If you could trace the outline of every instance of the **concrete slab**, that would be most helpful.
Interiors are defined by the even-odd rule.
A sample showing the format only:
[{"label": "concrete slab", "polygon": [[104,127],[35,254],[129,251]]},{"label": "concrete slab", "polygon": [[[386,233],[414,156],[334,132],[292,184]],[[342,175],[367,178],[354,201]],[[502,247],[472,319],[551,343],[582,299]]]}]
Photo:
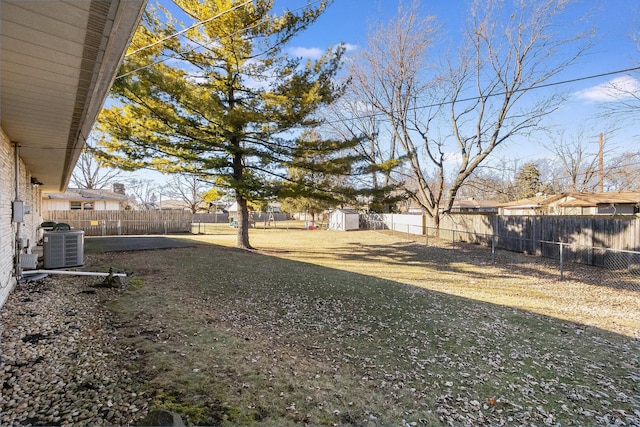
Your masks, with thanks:
[{"label": "concrete slab", "polygon": [[159,249],[165,249],[187,247],[195,246],[195,243],[186,239],[163,236],[90,236],[84,238],[85,253],[90,253],[128,251],[152,250]]}]

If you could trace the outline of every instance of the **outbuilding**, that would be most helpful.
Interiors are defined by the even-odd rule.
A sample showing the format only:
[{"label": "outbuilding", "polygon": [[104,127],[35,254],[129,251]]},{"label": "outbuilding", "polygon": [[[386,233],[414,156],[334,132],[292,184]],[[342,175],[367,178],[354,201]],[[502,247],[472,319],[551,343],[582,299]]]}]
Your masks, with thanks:
[{"label": "outbuilding", "polygon": [[342,231],[357,230],[359,229],[359,214],[356,210],[352,209],[336,209],[329,214],[329,229]]}]

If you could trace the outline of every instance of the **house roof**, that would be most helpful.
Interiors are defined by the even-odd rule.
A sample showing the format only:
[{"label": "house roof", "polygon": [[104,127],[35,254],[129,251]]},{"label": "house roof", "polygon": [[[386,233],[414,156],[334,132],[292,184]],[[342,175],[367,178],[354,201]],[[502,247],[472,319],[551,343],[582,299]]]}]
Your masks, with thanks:
[{"label": "house roof", "polygon": [[66,192],[47,193],[43,193],[43,198],[72,201],[127,201],[130,199],[126,195],[108,190],[84,189],[75,189],[69,188]]},{"label": "house roof", "polygon": [[557,205],[565,207],[582,207],[595,206],[603,204],[640,204],[640,192],[604,192],[602,193],[564,193],[548,196],[538,196],[501,204],[499,206],[505,208],[517,209],[518,208],[536,208],[548,205],[566,198],[567,200],[562,201]]},{"label": "house roof", "polygon": [[602,193],[568,193],[567,196],[573,199],[560,203],[560,206],[567,207],[588,207],[606,204],[640,204],[640,192],[606,192]]},{"label": "house roof", "polygon": [[[156,203],[157,207],[161,209],[167,209],[176,210],[180,209],[185,210],[191,210],[192,207],[191,204],[184,200],[172,199],[164,199]],[[201,202],[197,203],[196,209],[203,210],[207,210],[209,203]]]},{"label": "house roof", "polygon": [[556,195],[545,195],[522,199],[510,202],[498,204],[498,207],[515,209],[519,208],[521,209],[542,207],[540,206],[546,205],[562,198],[565,195],[560,194]]},{"label": "house roof", "polygon": [[501,205],[501,203],[497,201],[489,200],[464,199],[466,200],[455,200],[452,207],[461,208],[472,208],[476,209],[485,208],[495,208]]},{"label": "house roof", "polygon": [[144,9],[147,0],[1,0],[0,8],[0,126],[11,142],[19,144],[20,156],[33,176],[43,183],[43,190],[62,191],[66,188],[80,153],[111,86],[118,68]]}]

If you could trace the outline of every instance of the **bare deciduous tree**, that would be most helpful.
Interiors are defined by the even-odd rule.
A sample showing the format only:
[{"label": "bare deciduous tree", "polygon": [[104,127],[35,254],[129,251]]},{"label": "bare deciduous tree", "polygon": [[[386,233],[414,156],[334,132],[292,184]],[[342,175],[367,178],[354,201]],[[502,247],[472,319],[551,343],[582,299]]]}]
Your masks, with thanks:
[{"label": "bare deciduous tree", "polygon": [[596,149],[594,153],[594,138],[589,136],[591,133],[581,129],[572,137],[568,136],[564,131],[560,131],[556,137],[552,137],[548,143],[543,144],[545,148],[554,155],[554,161],[557,165],[558,177],[558,182],[563,184],[561,188],[563,191],[576,192],[592,192],[597,190],[598,186],[598,154]]},{"label": "bare deciduous tree", "polygon": [[77,188],[90,189],[104,189],[114,182],[121,174],[121,170],[101,166],[98,160],[92,155],[92,146],[86,145],[80,156],[73,173],[71,179],[72,184]]},{"label": "bare deciduous tree", "polygon": [[627,152],[611,159],[607,167],[606,180],[605,184],[608,191],[640,191],[640,152]]},{"label": "bare deciduous tree", "polygon": [[[420,165],[420,157],[412,154],[415,150],[412,144],[409,114],[415,105],[416,99],[428,99],[431,83],[421,81],[420,76],[430,65],[427,61],[427,54],[432,45],[437,29],[435,18],[430,16],[424,17],[419,16],[418,11],[419,4],[415,1],[410,8],[399,7],[397,19],[384,26],[378,26],[368,38],[368,48],[362,51],[355,62],[350,68],[353,84],[350,89],[352,111],[356,111],[355,118],[343,121],[353,134],[358,130],[364,137],[364,143],[361,147],[362,152],[367,153],[372,164],[379,165],[384,177],[384,184],[387,185],[394,181],[399,184],[420,183],[427,180]],[[393,176],[391,170],[408,161],[414,168],[415,175],[398,173]],[[381,145],[383,135],[386,145]],[[405,185],[405,190],[410,191],[407,187],[414,185]]]},{"label": "bare deciduous tree", "polygon": [[612,80],[606,87],[607,93],[612,100],[604,104],[604,117],[609,117],[612,115],[622,122],[627,122],[632,124],[637,122],[640,109],[640,73],[626,75]]},{"label": "bare deciduous tree", "polygon": [[187,208],[193,213],[196,213],[199,209],[203,207],[203,203],[208,191],[212,186],[197,176],[190,174],[181,174],[179,175],[173,175],[166,185],[163,188],[162,194],[184,203]]},{"label": "bare deciduous tree", "polygon": [[161,192],[161,186],[151,179],[142,179],[132,178],[127,180],[126,187],[130,198],[135,200],[138,206],[138,209],[145,210],[155,209],[158,196]]},{"label": "bare deciduous tree", "polygon": [[[417,2],[408,9],[400,9],[398,17],[386,26],[379,27],[369,39],[368,48],[361,58],[353,75],[354,83],[363,95],[362,102],[370,105],[388,120],[393,142],[400,152],[398,157],[406,159],[402,168],[418,185],[409,194],[439,225],[440,210],[449,211],[461,186],[477,167],[485,161],[495,148],[518,135],[527,135],[539,125],[541,120],[556,110],[564,98],[556,93],[545,97],[528,96],[531,91],[542,85],[571,65],[585,50],[590,43],[586,33],[566,35],[561,32],[568,26],[558,27],[558,19],[568,3],[564,0],[527,0],[508,2],[493,0],[478,0],[473,3],[462,46],[440,73],[429,67],[426,56],[436,31],[433,17],[419,18]],[[454,179],[446,185],[447,166],[455,163]],[[396,174],[395,179],[402,180],[402,176]]]},{"label": "bare deciduous tree", "polygon": [[501,159],[492,163],[487,163],[477,168],[465,181],[458,191],[457,197],[464,197],[468,199],[493,200],[503,202],[511,201],[516,199],[514,182],[518,167],[518,161],[505,159]]}]

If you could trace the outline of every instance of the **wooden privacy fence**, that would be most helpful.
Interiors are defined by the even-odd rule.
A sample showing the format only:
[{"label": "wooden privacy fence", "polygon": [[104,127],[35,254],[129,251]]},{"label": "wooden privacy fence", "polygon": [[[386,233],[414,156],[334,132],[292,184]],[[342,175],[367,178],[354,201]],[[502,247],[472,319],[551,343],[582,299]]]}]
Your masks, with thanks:
[{"label": "wooden privacy fence", "polygon": [[[449,238],[446,234],[454,231],[459,234],[459,239],[472,242],[484,242],[488,236],[495,236],[499,241],[499,247],[509,250],[540,254],[545,242],[554,243],[563,243],[581,247],[589,247],[639,251],[640,247],[640,218],[634,217],[625,218],[599,217],[531,216],[507,216],[463,214],[442,215],[440,223],[440,237]],[[435,228],[430,218],[426,218],[426,227]]]},{"label": "wooden privacy fence", "polygon": [[461,241],[487,244],[497,248],[526,253],[560,260],[561,267],[564,261],[604,267],[615,270],[637,271],[640,265],[640,219],[635,217],[623,218],[540,216],[497,216],[475,215],[447,215],[442,218],[440,225],[439,236],[454,241]]},{"label": "wooden privacy fence", "polygon": [[626,217],[520,216],[506,216],[475,214],[455,214],[443,215],[440,220],[440,226],[436,227],[432,219],[421,215],[371,214],[364,217],[364,225],[369,228],[382,228],[409,234],[425,235],[427,240],[433,236],[453,242],[466,242],[483,244],[491,247],[602,267],[611,266],[627,269],[640,269],[640,218],[633,216]]},{"label": "wooden privacy fence", "polygon": [[43,212],[44,221],[55,221],[68,224],[74,229],[84,231],[86,236],[131,235],[182,233],[190,233],[193,214],[189,211],[177,210],[151,210],[149,211],[51,211]]}]

